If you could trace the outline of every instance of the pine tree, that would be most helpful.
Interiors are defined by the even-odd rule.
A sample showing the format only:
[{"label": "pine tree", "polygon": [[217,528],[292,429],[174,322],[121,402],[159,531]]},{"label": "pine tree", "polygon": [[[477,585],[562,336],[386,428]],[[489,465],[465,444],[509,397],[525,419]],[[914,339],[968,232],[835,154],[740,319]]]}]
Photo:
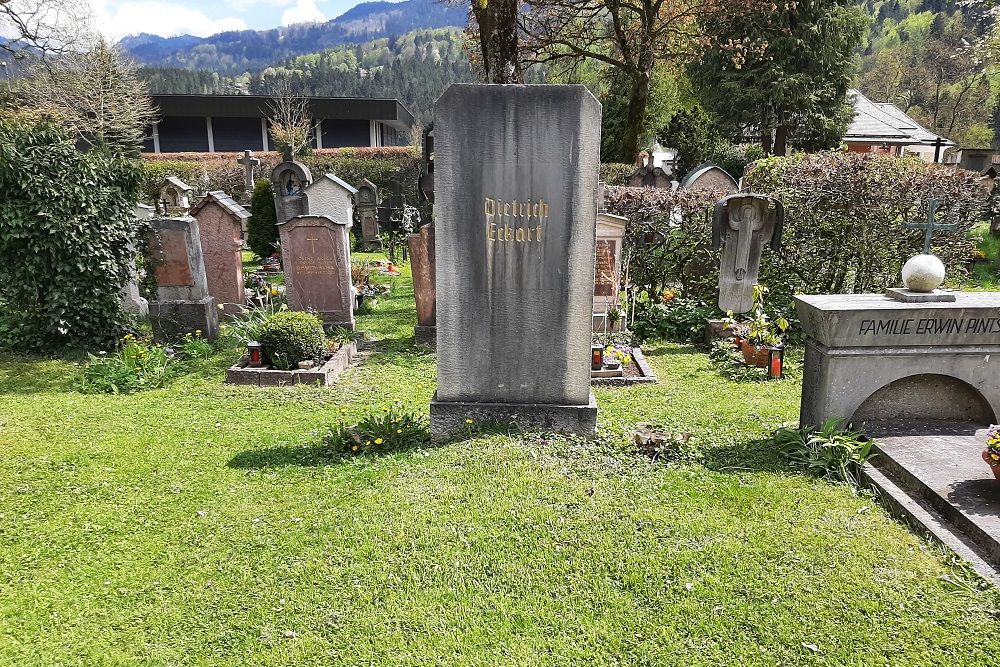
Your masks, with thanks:
[{"label": "pine tree", "polygon": [[256,182],[252,195],[250,210],[252,216],[248,223],[247,245],[261,259],[269,257],[277,250],[279,241],[279,234],[276,224],[276,212],[270,182],[265,179],[261,179]]}]

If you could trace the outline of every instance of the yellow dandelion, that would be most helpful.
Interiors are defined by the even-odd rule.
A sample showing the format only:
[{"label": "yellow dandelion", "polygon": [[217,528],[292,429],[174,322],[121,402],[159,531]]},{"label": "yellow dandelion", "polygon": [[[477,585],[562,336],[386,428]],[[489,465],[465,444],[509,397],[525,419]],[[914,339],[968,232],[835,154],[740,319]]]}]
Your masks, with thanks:
[{"label": "yellow dandelion", "polygon": [[466,418],[465,423],[470,425],[473,424],[473,420],[471,419],[467,419]]},{"label": "yellow dandelion", "polygon": [[376,445],[379,445],[383,443],[383,439],[381,438],[376,438],[375,441],[374,441]]},{"label": "yellow dandelion", "polygon": [[353,445],[351,448],[352,451],[355,452],[359,451],[360,447],[359,445]]},{"label": "yellow dandelion", "polygon": [[402,429],[397,429],[397,434],[401,434],[403,432]]}]

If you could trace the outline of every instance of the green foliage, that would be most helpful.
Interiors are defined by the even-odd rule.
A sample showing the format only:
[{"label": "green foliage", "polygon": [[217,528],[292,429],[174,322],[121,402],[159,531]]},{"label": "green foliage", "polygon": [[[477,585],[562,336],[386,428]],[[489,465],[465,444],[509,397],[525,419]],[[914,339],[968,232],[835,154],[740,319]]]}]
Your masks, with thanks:
[{"label": "green foliage", "polygon": [[[139,162],[141,169],[141,189],[140,194],[143,201],[149,204],[156,204],[159,198],[160,187],[167,176],[175,176],[194,188],[201,181],[206,172],[202,164],[192,160],[158,159],[156,160],[144,159]],[[212,190],[221,189],[217,180],[212,182]]]},{"label": "green foliage", "polygon": [[627,185],[628,179],[634,172],[636,168],[634,164],[616,163],[602,163],[600,166],[600,178],[606,185],[617,186],[622,186]]},{"label": "green foliage", "polygon": [[255,184],[251,199],[250,208],[251,217],[247,224],[247,244],[250,250],[258,257],[262,259],[269,257],[277,250],[279,242],[279,233],[276,224],[276,211],[270,183],[267,179],[259,179]]},{"label": "green foliage", "polygon": [[429,431],[426,419],[422,416],[406,410],[397,402],[380,412],[369,414],[358,423],[350,427],[340,424],[330,429],[324,439],[324,446],[343,454],[375,454],[392,451],[399,451],[419,447],[429,442]]},{"label": "green foliage", "polygon": [[746,169],[752,163],[765,157],[763,149],[758,144],[731,144],[727,142],[723,142],[716,145],[706,156],[706,160],[717,165],[731,175],[738,181],[743,176]]},{"label": "green foliage", "polygon": [[66,347],[113,349],[130,327],[130,321],[119,296],[132,271],[137,227],[133,214],[140,174],[133,162],[100,150],[80,153],[65,132],[50,122],[16,115],[0,115],[0,274],[0,344],[31,351],[50,351]]},{"label": "green foliage", "polygon": [[221,324],[221,333],[223,337],[233,340],[243,348],[250,342],[259,342],[260,333],[264,324],[273,314],[288,309],[284,305],[276,309],[273,304],[262,307],[249,308],[239,317],[229,319]]},{"label": "green foliage", "polygon": [[693,298],[674,297],[665,302],[651,300],[647,298],[641,299],[637,302],[634,322],[631,327],[635,336],[638,341],[665,340],[684,343],[701,344],[704,340],[707,320],[719,317],[721,313],[717,307]]},{"label": "green foliage", "polygon": [[[84,393],[102,393],[125,394],[162,387],[173,377],[173,361],[166,351],[164,347],[143,342],[131,335],[126,335],[123,341],[123,347],[119,352],[109,355],[102,352],[100,356],[89,355],[88,361],[75,385],[76,389]],[[190,347],[191,359],[201,356],[201,344],[207,345],[210,352],[212,347],[206,342],[194,339],[189,336],[184,343],[186,353]]]},{"label": "green foliage", "polygon": [[190,333],[186,333],[177,346],[177,351],[184,360],[203,360],[208,359],[214,349],[211,343],[197,334]]},{"label": "green foliage", "polygon": [[[678,153],[674,176],[675,180],[681,180],[696,166],[708,160],[710,156],[725,139],[714,118],[698,104],[688,109],[681,110],[672,117],[666,126],[662,128],[658,134],[658,140],[664,146],[677,149]],[[729,172],[738,179],[739,173]]]},{"label": "green foliage", "polygon": [[299,311],[281,311],[270,316],[261,326],[258,333],[258,340],[261,344],[265,362],[280,370],[294,369],[299,362],[311,360],[317,361],[322,358],[327,348],[326,337],[320,319],[314,315]]},{"label": "green foliage", "polygon": [[873,441],[856,432],[842,427],[843,420],[832,418],[824,422],[819,428],[809,427],[781,427],[771,436],[769,443],[780,451],[789,462],[811,473],[857,486],[857,480],[852,468],[861,465],[872,456]]}]

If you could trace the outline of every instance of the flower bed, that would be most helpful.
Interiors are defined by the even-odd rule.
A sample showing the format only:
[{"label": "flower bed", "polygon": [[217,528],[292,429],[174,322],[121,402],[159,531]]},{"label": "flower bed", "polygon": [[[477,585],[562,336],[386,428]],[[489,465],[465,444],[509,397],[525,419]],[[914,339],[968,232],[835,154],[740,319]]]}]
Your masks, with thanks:
[{"label": "flower bed", "polygon": [[301,384],[318,384],[322,386],[331,386],[336,378],[349,367],[357,352],[356,342],[352,342],[342,346],[325,361],[321,366],[308,369],[280,370],[269,367],[249,367],[249,356],[244,355],[238,362],[227,370],[226,383],[267,387]]}]

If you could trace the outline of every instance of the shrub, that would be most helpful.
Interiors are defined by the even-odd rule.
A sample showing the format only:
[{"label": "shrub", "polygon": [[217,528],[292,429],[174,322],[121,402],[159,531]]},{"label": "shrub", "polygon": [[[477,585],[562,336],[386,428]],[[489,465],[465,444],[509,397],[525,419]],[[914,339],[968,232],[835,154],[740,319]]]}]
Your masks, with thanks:
[{"label": "shrub", "polygon": [[265,362],[280,370],[289,370],[295,368],[300,361],[317,360],[322,358],[327,348],[326,338],[322,324],[318,317],[301,311],[282,311],[270,316],[260,327],[258,340],[261,344]]},{"label": "shrub", "polygon": [[324,438],[324,444],[337,452],[348,454],[380,453],[418,447],[429,441],[429,433],[426,421],[423,417],[403,410],[398,403],[381,412],[369,415],[356,425],[350,426],[339,425],[332,428]]},{"label": "shrub", "polygon": [[600,166],[600,178],[606,185],[613,186],[626,186],[629,178],[637,169],[634,164],[616,163],[602,163]]},{"label": "shrub", "polygon": [[635,318],[632,329],[637,340],[641,342],[651,340],[667,340],[684,343],[701,344],[704,340],[707,319],[719,317],[721,313],[717,307],[695,299],[675,297],[666,302],[652,302],[648,299],[636,304]]},{"label": "shrub", "polygon": [[279,242],[279,233],[276,223],[276,211],[270,183],[267,179],[260,179],[255,184],[251,199],[250,208],[251,217],[247,224],[247,244],[250,250],[261,259],[271,256],[277,250]]},{"label": "shrub", "polygon": [[0,273],[0,343],[30,351],[52,351],[67,347],[113,350],[132,324],[119,296],[130,277],[135,256],[136,226],[134,212],[140,173],[133,162],[100,150],[80,152],[67,134],[51,122],[13,114],[0,117]]},{"label": "shrub", "polygon": [[849,483],[854,487],[858,484],[851,467],[865,463],[872,455],[872,449],[874,442],[858,433],[843,427],[843,420],[829,419],[820,427],[780,428],[770,437],[770,443],[777,448],[790,463],[811,473]]},{"label": "shrub", "polygon": [[747,167],[756,161],[764,158],[765,154],[761,146],[754,144],[731,144],[723,142],[715,146],[706,157],[707,161],[714,163],[731,175],[738,181],[742,178]]},{"label": "shrub", "polygon": [[117,354],[99,356],[89,355],[89,360],[75,386],[77,390],[86,393],[107,393],[122,394],[163,387],[172,377],[172,360],[162,346],[145,344],[128,334],[123,340],[123,348]]}]

